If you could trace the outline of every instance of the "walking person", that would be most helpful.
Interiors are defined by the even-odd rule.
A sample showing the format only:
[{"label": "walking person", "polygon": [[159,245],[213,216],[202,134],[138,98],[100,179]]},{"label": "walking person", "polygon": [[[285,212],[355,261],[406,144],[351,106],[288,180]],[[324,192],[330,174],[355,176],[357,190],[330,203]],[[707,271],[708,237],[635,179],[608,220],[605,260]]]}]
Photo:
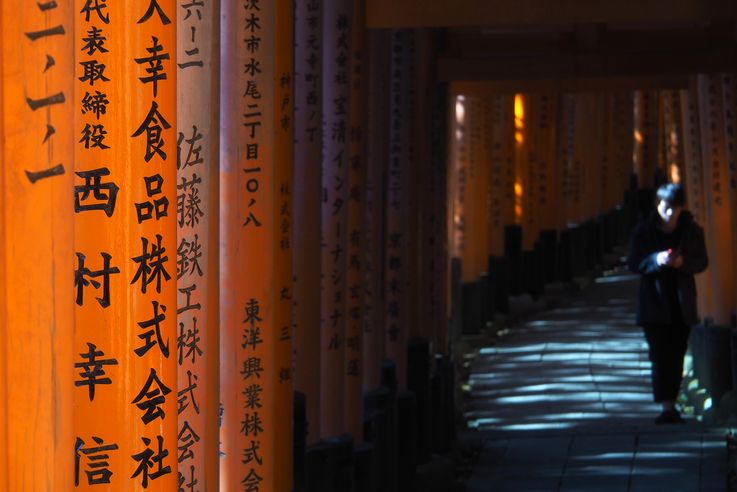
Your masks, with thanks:
[{"label": "walking person", "polygon": [[708,264],[703,230],[695,221],[692,214],[685,209],[685,193],[682,186],[673,183],[660,186],[657,190],[655,198],[656,209],[635,228],[631,238],[628,265],[631,271],[640,274],[636,323],[643,328],[649,348],[649,357],[652,364],[652,382],[654,401],[661,404],[662,412],[655,420],[656,424],[684,423],[675,405],[682,379],[683,363],[691,326],[698,322],[694,274],[704,271]]}]

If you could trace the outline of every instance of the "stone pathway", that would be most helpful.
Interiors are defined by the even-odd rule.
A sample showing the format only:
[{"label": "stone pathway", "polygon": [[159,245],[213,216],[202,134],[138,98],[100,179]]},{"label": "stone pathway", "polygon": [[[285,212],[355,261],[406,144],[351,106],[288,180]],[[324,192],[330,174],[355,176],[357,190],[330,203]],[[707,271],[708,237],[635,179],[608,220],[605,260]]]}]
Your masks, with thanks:
[{"label": "stone pathway", "polygon": [[483,441],[483,451],[466,486],[469,492],[577,491],[688,492],[726,490],[726,429],[709,428],[691,416],[685,425],[656,426],[653,421],[660,407],[652,402],[647,348],[640,328],[634,325],[634,301],[638,278],[623,271],[598,279],[590,286],[561,303],[560,307],[541,312],[513,327],[495,346],[480,349],[472,361],[466,417]]}]

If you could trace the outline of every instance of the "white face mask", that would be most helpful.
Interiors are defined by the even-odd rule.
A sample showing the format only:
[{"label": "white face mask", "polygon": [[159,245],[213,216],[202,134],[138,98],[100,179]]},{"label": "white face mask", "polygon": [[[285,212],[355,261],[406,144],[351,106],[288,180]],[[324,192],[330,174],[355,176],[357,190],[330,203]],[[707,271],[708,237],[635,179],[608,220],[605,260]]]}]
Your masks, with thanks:
[{"label": "white face mask", "polygon": [[658,214],[665,225],[669,227],[675,227],[675,226],[682,211],[682,207],[678,206],[672,206],[664,200],[660,200],[657,206],[657,210]]}]

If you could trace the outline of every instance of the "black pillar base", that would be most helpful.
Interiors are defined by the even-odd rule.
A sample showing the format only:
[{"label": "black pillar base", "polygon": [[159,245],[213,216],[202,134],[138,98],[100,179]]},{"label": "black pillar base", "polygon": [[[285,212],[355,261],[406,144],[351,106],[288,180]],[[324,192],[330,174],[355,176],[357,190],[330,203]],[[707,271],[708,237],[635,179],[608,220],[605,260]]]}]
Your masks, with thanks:
[{"label": "black pillar base", "polygon": [[378,492],[378,478],[376,464],[376,456],[374,444],[364,442],[354,448],[355,478],[355,492]]},{"label": "black pillar base", "polygon": [[501,257],[490,257],[488,266],[490,287],[490,294],[493,295],[493,312],[497,312],[505,314],[509,313],[509,270],[508,259]]},{"label": "black pillar base", "polygon": [[522,295],[523,291],[522,250],[522,228],[518,225],[509,225],[505,227],[505,237],[504,246],[505,254],[509,267],[509,294],[512,296]]},{"label": "black pillar base", "polygon": [[455,439],[455,371],[452,359],[448,355],[436,354],[435,359],[435,371],[432,378],[433,436],[433,451],[438,454],[450,453],[452,444]]},{"label": "black pillar base", "polygon": [[407,388],[416,395],[416,410],[414,418],[417,430],[416,444],[417,448],[417,464],[422,464],[430,461],[432,442],[432,411],[433,411],[430,382],[431,368],[430,340],[422,338],[416,338],[409,341],[408,346]]},{"label": "black pillar base", "polygon": [[374,446],[375,457],[375,474],[377,481],[376,485],[380,491],[397,492],[397,436],[396,403],[395,392],[385,387],[381,387],[364,395],[364,440]]},{"label": "black pillar base", "polygon": [[307,490],[307,467],[306,458],[307,448],[306,444],[307,436],[306,397],[303,393],[295,391],[293,403],[294,411],[294,427],[293,431],[294,447],[293,452],[294,484],[295,490],[299,492]]},{"label": "black pillar base", "polygon": [[417,407],[416,397],[414,393],[408,391],[400,393],[397,397],[397,434],[398,440],[397,444],[398,452],[398,486],[400,491],[409,491],[413,490],[415,470],[417,462],[417,424],[416,419]]},{"label": "black pillar base", "polygon": [[546,284],[554,282],[558,279],[558,264],[557,266],[558,258],[558,234],[556,230],[543,230],[540,234],[539,242],[541,243],[541,248],[543,252],[544,262],[544,283]]}]

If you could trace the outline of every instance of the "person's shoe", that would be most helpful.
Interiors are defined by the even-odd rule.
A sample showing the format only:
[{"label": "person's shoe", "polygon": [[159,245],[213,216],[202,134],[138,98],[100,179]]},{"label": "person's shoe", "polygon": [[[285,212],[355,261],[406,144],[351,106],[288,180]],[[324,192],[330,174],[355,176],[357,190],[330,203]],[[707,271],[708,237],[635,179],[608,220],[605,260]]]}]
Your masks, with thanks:
[{"label": "person's shoe", "polygon": [[666,410],[661,413],[655,420],[655,424],[661,425],[662,424],[684,424],[687,422],[681,418],[680,413],[675,409],[673,410]]}]

